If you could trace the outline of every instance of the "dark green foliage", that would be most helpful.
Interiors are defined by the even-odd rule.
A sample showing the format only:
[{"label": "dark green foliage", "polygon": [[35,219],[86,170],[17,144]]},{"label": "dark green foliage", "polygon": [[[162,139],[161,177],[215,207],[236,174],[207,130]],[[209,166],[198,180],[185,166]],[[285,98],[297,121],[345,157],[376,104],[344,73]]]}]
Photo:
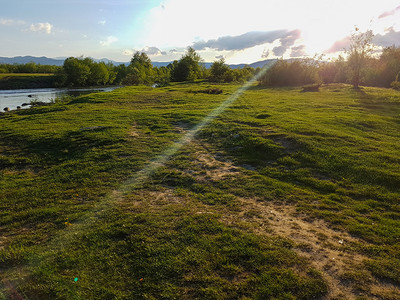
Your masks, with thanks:
[{"label": "dark green foliage", "polygon": [[222,94],[223,92],[223,90],[219,88],[207,88],[209,89],[199,90],[193,91],[193,93],[197,93],[214,94]]},{"label": "dark green foliage", "polygon": [[[68,58],[64,61],[63,70],[64,74],[65,72],[65,83],[66,85],[75,86],[85,86],[90,74],[90,67],[85,63],[83,59],[76,58],[72,57]],[[63,85],[62,83],[59,85]]]},{"label": "dark green foliage", "polygon": [[226,75],[230,70],[230,69],[225,63],[224,57],[219,60],[214,62],[211,66],[210,71],[210,75],[209,80],[213,82],[226,82],[229,80]]},{"label": "dark green foliage", "polygon": [[320,87],[320,84],[311,84],[313,85],[309,85],[303,86],[303,88],[302,92],[318,92]]},{"label": "dark green foliage", "polygon": [[339,55],[339,57],[330,62],[321,62],[321,63],[318,69],[318,73],[320,80],[324,83],[345,83],[347,82],[348,74],[348,68],[347,63],[343,57]]},{"label": "dark green foliage", "polygon": [[400,47],[391,46],[393,47],[388,47],[384,49],[380,58],[381,65],[376,68],[379,73],[381,86],[388,87],[393,82],[391,81],[400,82]]},{"label": "dark green foliage", "polygon": [[317,72],[318,70],[317,65],[315,61],[311,59],[297,59],[292,61],[282,60],[277,61],[274,65],[269,68],[265,74],[259,79],[261,85],[272,86],[296,86],[316,83],[318,80],[318,76]]},{"label": "dark green foliage", "polygon": [[391,86],[393,89],[400,90],[400,81],[393,81],[391,84]]},{"label": "dark green foliage", "polygon": [[3,73],[45,73],[50,74],[55,73],[61,68],[57,66],[49,65],[42,65],[31,62],[29,63],[23,64],[1,64],[0,62],[0,74]]},{"label": "dark green foliage", "polygon": [[80,58],[70,57],[65,60],[62,69],[56,73],[57,79],[57,84],[59,87],[66,86],[76,86],[80,87],[87,86],[96,86],[101,85],[112,84],[116,78],[116,72],[113,71],[113,66],[110,64],[107,65],[103,62],[96,63],[93,59],[89,58]]},{"label": "dark green foliage", "polygon": [[48,88],[55,87],[57,82],[57,77],[52,75],[32,74],[33,75],[27,74],[21,74],[13,73],[0,78],[0,90],[17,89],[21,89],[44,88]]},{"label": "dark green foliage", "polygon": [[171,71],[172,81],[182,82],[183,81],[192,81],[198,79],[202,77],[202,70],[200,64],[201,59],[199,55],[195,51],[192,47],[188,47],[186,54],[182,56],[182,57],[179,61],[175,61],[171,66],[172,70]]},{"label": "dark green foliage", "polygon": [[154,73],[151,61],[147,55],[143,53],[136,52],[133,56],[129,65],[127,68],[127,73],[126,77],[122,80],[122,84],[128,85],[151,84],[154,82]]},{"label": "dark green foliage", "polygon": [[165,67],[158,67],[160,68],[155,67],[154,69],[153,67],[154,73],[154,82],[159,86],[164,86],[168,84],[171,80],[171,71],[169,68]]}]

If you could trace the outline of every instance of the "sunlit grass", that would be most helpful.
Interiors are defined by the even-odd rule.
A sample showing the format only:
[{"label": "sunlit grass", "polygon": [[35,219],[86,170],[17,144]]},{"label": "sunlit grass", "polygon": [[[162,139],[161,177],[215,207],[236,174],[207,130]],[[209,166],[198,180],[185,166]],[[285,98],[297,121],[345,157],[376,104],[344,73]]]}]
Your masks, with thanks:
[{"label": "sunlit grass", "polygon": [[[167,298],[210,298],[231,299],[240,296],[263,299],[273,297],[285,299],[294,297],[306,299],[326,294],[326,286],[320,274],[294,252],[290,241],[266,235],[262,237],[225,223],[221,217],[225,208],[234,213],[238,208],[238,197],[256,198],[268,202],[288,203],[313,218],[322,218],[337,228],[360,238],[364,243],[352,245],[354,251],[367,256],[362,272],[396,283],[400,282],[399,274],[394,267],[399,264],[400,210],[398,203],[400,182],[399,157],[400,96],[398,92],[384,89],[366,88],[359,92],[345,85],[324,86],[319,93],[301,93],[299,88],[272,89],[253,86],[215,118],[210,119],[193,135],[196,141],[211,146],[210,150],[229,159],[242,171],[221,181],[199,179],[205,177],[204,170],[195,165],[196,153],[192,146],[184,143],[141,185],[125,191],[123,187],[133,176],[203,121],[206,116],[235,93],[240,86],[199,84],[176,84],[161,88],[133,87],[79,97],[69,103],[35,108],[3,115],[0,120],[0,229],[4,238],[0,242],[0,259],[5,271],[3,278],[12,281],[18,293],[29,298],[127,298],[144,297]],[[154,203],[154,194],[163,192],[170,189],[177,201],[162,205]],[[223,94],[213,95],[195,92],[212,87],[222,88]],[[13,280],[25,265],[31,277]],[[107,210],[97,211],[98,203],[109,203]],[[57,244],[58,238],[69,236],[65,244]],[[124,191],[123,196],[113,196],[113,191]],[[358,278],[354,272],[345,273],[354,280]],[[90,217],[89,225],[80,227]],[[64,232],[78,233],[75,237]]]}]

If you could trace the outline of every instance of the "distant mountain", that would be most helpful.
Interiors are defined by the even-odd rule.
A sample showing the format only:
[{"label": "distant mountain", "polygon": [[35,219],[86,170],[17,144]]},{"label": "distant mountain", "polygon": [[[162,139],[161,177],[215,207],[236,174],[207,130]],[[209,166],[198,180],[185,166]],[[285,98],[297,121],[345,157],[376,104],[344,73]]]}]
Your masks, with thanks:
[{"label": "distant mountain", "polygon": [[[0,63],[11,64],[25,64],[31,62],[42,65],[51,65],[62,66],[66,58],[61,57],[55,58],[40,57],[28,56],[19,56],[15,57],[0,57]],[[94,59],[94,61],[99,62],[103,62],[108,63],[110,62],[115,65],[124,64],[129,64],[129,62],[124,63],[122,62],[118,62],[105,58],[101,58],[103,59]]]},{"label": "distant mountain", "polygon": [[[62,66],[64,62],[65,58],[60,57],[58,58],[49,58],[42,56],[43,57],[25,56],[19,56],[10,58],[6,57],[0,57],[0,63],[11,64],[25,64],[31,62],[38,64],[45,65],[51,65]],[[249,64],[228,64],[233,69],[242,68],[247,65],[254,68],[260,67],[260,68],[267,64],[267,65],[271,65],[277,61],[277,59],[268,59],[266,60],[260,61]],[[100,59],[93,59],[94,61],[99,62],[111,63],[116,65],[124,64],[128,66],[129,62],[118,62],[105,58]],[[168,65],[173,62],[152,62],[154,67],[160,67]],[[212,63],[210,62],[206,62],[202,64],[204,64],[207,69],[211,67]]]},{"label": "distant mountain", "polygon": [[233,69],[242,68],[246,66],[249,66],[253,68],[257,68],[259,67],[261,68],[265,66],[266,65],[271,65],[277,61],[277,59],[269,59],[265,60],[259,61],[249,64],[232,64],[228,65]]},{"label": "distant mountain", "polygon": [[59,59],[55,59],[44,57],[22,56],[18,56],[10,58],[6,57],[0,57],[0,63],[11,64],[25,64],[31,62],[33,62],[37,64],[46,65],[51,65],[62,66],[64,62],[64,60]]},{"label": "distant mountain", "polygon": [[[266,65],[271,65],[277,61],[277,59],[266,59],[268,60],[259,61],[249,64],[228,64],[229,67],[233,69],[242,68],[246,66],[249,66],[255,68],[259,67],[261,68]],[[157,67],[166,66],[173,62],[152,62],[153,66]],[[213,63],[209,62],[205,62],[203,63],[207,69],[209,69]]]}]

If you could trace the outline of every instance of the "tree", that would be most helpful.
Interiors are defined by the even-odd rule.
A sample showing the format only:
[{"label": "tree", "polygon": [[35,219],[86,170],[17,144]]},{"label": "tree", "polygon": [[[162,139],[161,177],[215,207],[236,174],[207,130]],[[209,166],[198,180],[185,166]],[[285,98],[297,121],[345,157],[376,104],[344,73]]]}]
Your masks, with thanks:
[{"label": "tree", "polygon": [[154,82],[158,84],[157,85],[161,86],[165,86],[166,85],[170,82],[171,76],[170,68],[163,66],[159,67],[160,68],[155,67],[154,70],[155,75],[154,78]]},{"label": "tree", "polygon": [[259,79],[261,85],[276,86],[294,86],[311,84],[319,82],[318,72],[318,62],[314,61],[314,59],[298,59],[291,61],[280,59],[269,68],[263,76]]},{"label": "tree", "polygon": [[196,53],[194,49],[189,46],[186,53],[177,63],[174,62],[172,66],[173,67],[172,72],[172,80],[180,82],[190,80],[195,80],[201,77],[202,73],[201,67],[199,64],[201,60],[200,56]]},{"label": "tree", "polygon": [[221,60],[216,61],[211,65],[210,72],[210,81],[217,82],[221,82],[225,81],[225,74],[230,70],[229,66],[226,65],[225,62],[224,58],[219,59]]},{"label": "tree", "polygon": [[99,62],[101,63],[95,63],[91,65],[90,70],[90,84],[93,85],[105,85],[108,83],[109,79],[109,72],[104,62]]},{"label": "tree", "polygon": [[72,86],[85,86],[88,78],[90,74],[90,67],[85,64],[84,64],[82,59],[75,58],[73,57],[69,57],[64,61],[63,70],[65,72],[66,78],[66,84]]},{"label": "tree", "polygon": [[393,82],[393,80],[398,81],[398,79],[400,72],[400,47],[399,47],[391,46],[393,47],[388,47],[384,49],[381,55],[380,60],[382,64],[381,79],[383,87],[384,86],[389,87],[391,82]]},{"label": "tree", "polygon": [[136,52],[133,56],[131,60],[130,64],[127,69],[128,73],[123,82],[125,84],[131,84],[135,85],[142,84],[150,84],[154,82],[154,73],[152,63],[149,57],[144,53]]},{"label": "tree", "polygon": [[371,30],[364,32],[359,32],[359,28],[355,28],[356,32],[352,34],[351,39],[350,47],[348,51],[348,62],[351,72],[351,80],[354,88],[358,88],[361,80],[361,75],[364,67],[368,58],[370,58],[374,49],[372,43],[373,34]]}]

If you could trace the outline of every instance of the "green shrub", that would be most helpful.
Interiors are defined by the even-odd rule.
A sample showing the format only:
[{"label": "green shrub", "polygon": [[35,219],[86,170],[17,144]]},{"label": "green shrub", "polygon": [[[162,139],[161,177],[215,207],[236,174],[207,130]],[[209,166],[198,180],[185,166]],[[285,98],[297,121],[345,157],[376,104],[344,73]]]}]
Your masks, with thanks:
[{"label": "green shrub", "polygon": [[393,81],[391,84],[391,86],[393,89],[400,90],[400,81]]}]

